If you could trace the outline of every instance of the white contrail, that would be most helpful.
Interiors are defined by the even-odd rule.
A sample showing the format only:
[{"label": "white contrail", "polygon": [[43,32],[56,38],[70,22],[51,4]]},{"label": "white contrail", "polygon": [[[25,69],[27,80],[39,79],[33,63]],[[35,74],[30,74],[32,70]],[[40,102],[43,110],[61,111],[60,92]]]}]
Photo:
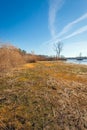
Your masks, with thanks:
[{"label": "white contrail", "polygon": [[52,44],[56,43],[56,42],[68,39],[74,36],[78,35],[87,31],[87,25],[85,26],[84,26],[75,31],[76,32],[71,33],[71,34],[59,39],[60,38],[58,38],[51,40],[48,41],[42,44],[50,44],[48,45]]},{"label": "white contrail", "polygon": [[68,39],[74,36],[78,35],[87,31],[87,25],[85,26],[84,26],[80,28],[74,32],[67,36],[61,39],[63,40]]},{"label": "white contrail", "polygon": [[60,32],[58,36],[60,37],[61,36],[66,33],[76,24],[82,21],[83,20],[87,19],[87,13],[84,14],[80,17],[72,22],[65,26],[61,32]]},{"label": "white contrail", "polygon": [[[61,39],[61,38],[58,37],[60,37],[64,34],[68,32],[74,25],[86,19],[87,19],[87,13],[84,14],[70,23],[65,26],[61,32],[50,40],[45,42],[46,45],[46,43],[50,43],[54,42],[59,39],[60,41]],[[64,39],[63,37],[62,40],[63,39]]]},{"label": "white contrail", "polygon": [[53,38],[54,38],[56,34],[55,25],[55,21],[58,10],[61,8],[64,2],[64,0],[49,0],[49,27],[52,37]]},{"label": "white contrail", "polygon": [[61,42],[61,40],[65,40],[78,35],[87,31],[87,25],[84,26],[78,29],[69,35],[66,36],[62,38],[61,39],[57,38],[56,39],[51,41],[50,43],[52,44],[53,41],[55,43],[60,40]]}]

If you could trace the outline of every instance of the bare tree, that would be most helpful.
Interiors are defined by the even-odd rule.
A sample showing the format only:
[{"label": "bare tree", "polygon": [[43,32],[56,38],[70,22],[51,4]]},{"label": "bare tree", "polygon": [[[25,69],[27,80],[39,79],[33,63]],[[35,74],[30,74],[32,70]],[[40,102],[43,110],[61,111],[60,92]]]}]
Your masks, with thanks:
[{"label": "bare tree", "polygon": [[60,41],[58,41],[58,42],[54,44],[54,50],[56,53],[57,58],[59,58],[63,48],[63,43]]}]

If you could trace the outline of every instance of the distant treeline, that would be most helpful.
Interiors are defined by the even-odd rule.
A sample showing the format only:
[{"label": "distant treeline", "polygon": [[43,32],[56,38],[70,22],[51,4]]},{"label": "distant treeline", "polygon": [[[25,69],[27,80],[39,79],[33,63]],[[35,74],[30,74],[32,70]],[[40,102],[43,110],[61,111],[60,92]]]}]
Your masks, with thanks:
[{"label": "distant treeline", "polygon": [[68,57],[65,59],[76,59],[80,58],[83,59],[87,59],[87,57],[85,56],[81,56],[83,57]]}]

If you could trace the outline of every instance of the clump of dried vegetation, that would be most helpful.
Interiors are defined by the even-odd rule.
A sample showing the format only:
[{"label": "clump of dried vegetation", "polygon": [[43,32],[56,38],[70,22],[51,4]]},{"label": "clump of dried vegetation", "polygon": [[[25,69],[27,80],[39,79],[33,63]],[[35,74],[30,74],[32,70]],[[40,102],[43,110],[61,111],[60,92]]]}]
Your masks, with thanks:
[{"label": "clump of dried vegetation", "polygon": [[0,130],[86,130],[87,128],[87,66],[82,66],[78,65],[68,64],[61,62],[46,61],[44,62],[40,62],[29,64],[31,63],[16,68],[4,73],[0,73]]},{"label": "clump of dried vegetation", "polygon": [[33,54],[26,54],[25,56],[24,54],[24,58],[26,62],[27,63],[35,63],[37,60],[37,56]]},{"label": "clump of dried vegetation", "polygon": [[5,45],[1,44],[3,45],[0,45],[0,72],[9,70],[10,68],[17,67],[17,66],[25,63],[25,62],[22,56],[19,52],[19,50],[15,47],[11,45],[3,44]]},{"label": "clump of dried vegetation", "polygon": [[23,50],[17,48],[12,45],[8,44],[1,44],[0,47],[0,72],[8,71],[9,70],[18,66],[20,66],[26,63],[35,63],[38,59],[39,61],[39,56],[32,54],[25,53],[27,52]]}]

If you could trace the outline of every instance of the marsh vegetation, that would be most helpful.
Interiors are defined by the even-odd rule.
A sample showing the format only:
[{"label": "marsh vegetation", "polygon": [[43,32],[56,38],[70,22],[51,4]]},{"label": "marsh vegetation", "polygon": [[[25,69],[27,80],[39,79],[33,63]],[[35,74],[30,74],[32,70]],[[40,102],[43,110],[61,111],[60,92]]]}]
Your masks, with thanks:
[{"label": "marsh vegetation", "polygon": [[40,61],[36,63],[30,63],[22,65],[18,67],[14,68],[7,72],[0,73],[0,130],[86,130],[87,128],[87,66],[79,65],[75,65],[62,62],[54,61]]}]

